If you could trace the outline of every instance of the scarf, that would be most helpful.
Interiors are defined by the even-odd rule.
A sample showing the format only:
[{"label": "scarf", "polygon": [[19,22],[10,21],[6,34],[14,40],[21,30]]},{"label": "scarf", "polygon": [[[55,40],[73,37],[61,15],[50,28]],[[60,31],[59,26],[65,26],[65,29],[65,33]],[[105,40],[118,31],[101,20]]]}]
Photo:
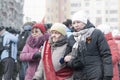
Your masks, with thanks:
[{"label": "scarf", "polygon": [[52,47],[61,46],[65,44],[66,42],[67,44],[68,39],[67,41],[67,36],[61,36],[59,40],[57,42],[53,42],[51,37],[50,36],[49,42],[51,46]]},{"label": "scarf", "polygon": [[35,47],[40,48],[40,46],[42,46],[44,42],[44,41],[48,40],[49,36],[49,34],[47,33],[41,36],[36,37],[38,38],[32,36],[32,35],[29,36],[26,42],[30,47],[35,48]]},{"label": "scarf", "polygon": [[86,45],[86,39],[91,36],[91,35],[95,29],[96,28],[91,27],[93,28],[88,28],[80,31],[78,32],[73,32],[73,35],[76,42],[75,43],[72,48],[72,53],[70,54],[74,57],[77,57],[78,49],[78,45],[79,47],[79,51],[82,52],[83,50],[87,50]]},{"label": "scarf", "polygon": [[51,51],[51,47],[48,41],[46,41],[45,44],[44,53],[43,58],[43,62],[46,76],[46,80],[64,80],[68,77],[70,77],[73,73],[72,69],[71,69],[67,67],[65,67],[60,70],[56,72],[55,72],[52,62],[52,56]]}]

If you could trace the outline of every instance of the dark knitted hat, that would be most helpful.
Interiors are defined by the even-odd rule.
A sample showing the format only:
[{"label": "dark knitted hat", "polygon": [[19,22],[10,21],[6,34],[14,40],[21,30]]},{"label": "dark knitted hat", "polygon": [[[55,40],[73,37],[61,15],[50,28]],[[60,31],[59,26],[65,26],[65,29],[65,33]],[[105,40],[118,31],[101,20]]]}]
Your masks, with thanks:
[{"label": "dark knitted hat", "polygon": [[1,32],[4,28],[4,26],[0,26],[0,30]]}]

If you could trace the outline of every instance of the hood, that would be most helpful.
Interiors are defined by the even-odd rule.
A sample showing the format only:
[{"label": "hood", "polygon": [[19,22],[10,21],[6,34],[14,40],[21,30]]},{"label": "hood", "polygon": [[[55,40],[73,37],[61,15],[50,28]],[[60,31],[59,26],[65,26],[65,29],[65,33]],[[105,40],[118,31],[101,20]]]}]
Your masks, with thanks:
[{"label": "hood", "polygon": [[83,28],[85,29],[93,27],[95,28],[95,26],[88,20],[87,19],[87,23],[85,27]]}]

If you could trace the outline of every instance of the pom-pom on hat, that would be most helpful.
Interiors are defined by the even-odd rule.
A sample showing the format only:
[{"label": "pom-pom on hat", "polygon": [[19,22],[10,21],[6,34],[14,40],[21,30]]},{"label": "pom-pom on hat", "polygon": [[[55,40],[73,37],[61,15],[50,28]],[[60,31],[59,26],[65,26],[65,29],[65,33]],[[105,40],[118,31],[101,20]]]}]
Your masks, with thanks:
[{"label": "pom-pom on hat", "polygon": [[72,22],[76,20],[80,21],[86,24],[87,24],[88,16],[84,11],[79,11],[75,13],[74,13],[72,17]]},{"label": "pom-pom on hat", "polygon": [[44,24],[38,23],[37,23],[33,25],[32,29],[35,28],[39,28],[43,34],[47,31],[46,30]]},{"label": "pom-pom on hat", "polygon": [[66,34],[66,26],[64,24],[60,23],[56,23],[54,24],[53,24],[50,30],[51,31],[55,30],[56,31],[57,31],[63,35],[65,36]]}]

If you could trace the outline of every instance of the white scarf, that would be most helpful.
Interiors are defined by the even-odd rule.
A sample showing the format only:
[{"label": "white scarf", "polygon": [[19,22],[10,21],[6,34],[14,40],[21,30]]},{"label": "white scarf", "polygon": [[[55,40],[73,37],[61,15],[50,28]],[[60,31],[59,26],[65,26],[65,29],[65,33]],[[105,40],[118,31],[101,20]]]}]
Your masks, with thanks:
[{"label": "white scarf", "polygon": [[74,39],[76,40],[76,41],[73,46],[72,49],[72,53],[71,53],[73,56],[77,56],[76,51],[77,53],[78,46],[79,44],[80,48],[80,52],[82,52],[82,50],[86,49],[86,43],[85,45],[86,41],[86,38],[90,37],[93,32],[93,31],[96,29],[92,27],[92,28],[85,29],[78,32],[73,32]]}]

